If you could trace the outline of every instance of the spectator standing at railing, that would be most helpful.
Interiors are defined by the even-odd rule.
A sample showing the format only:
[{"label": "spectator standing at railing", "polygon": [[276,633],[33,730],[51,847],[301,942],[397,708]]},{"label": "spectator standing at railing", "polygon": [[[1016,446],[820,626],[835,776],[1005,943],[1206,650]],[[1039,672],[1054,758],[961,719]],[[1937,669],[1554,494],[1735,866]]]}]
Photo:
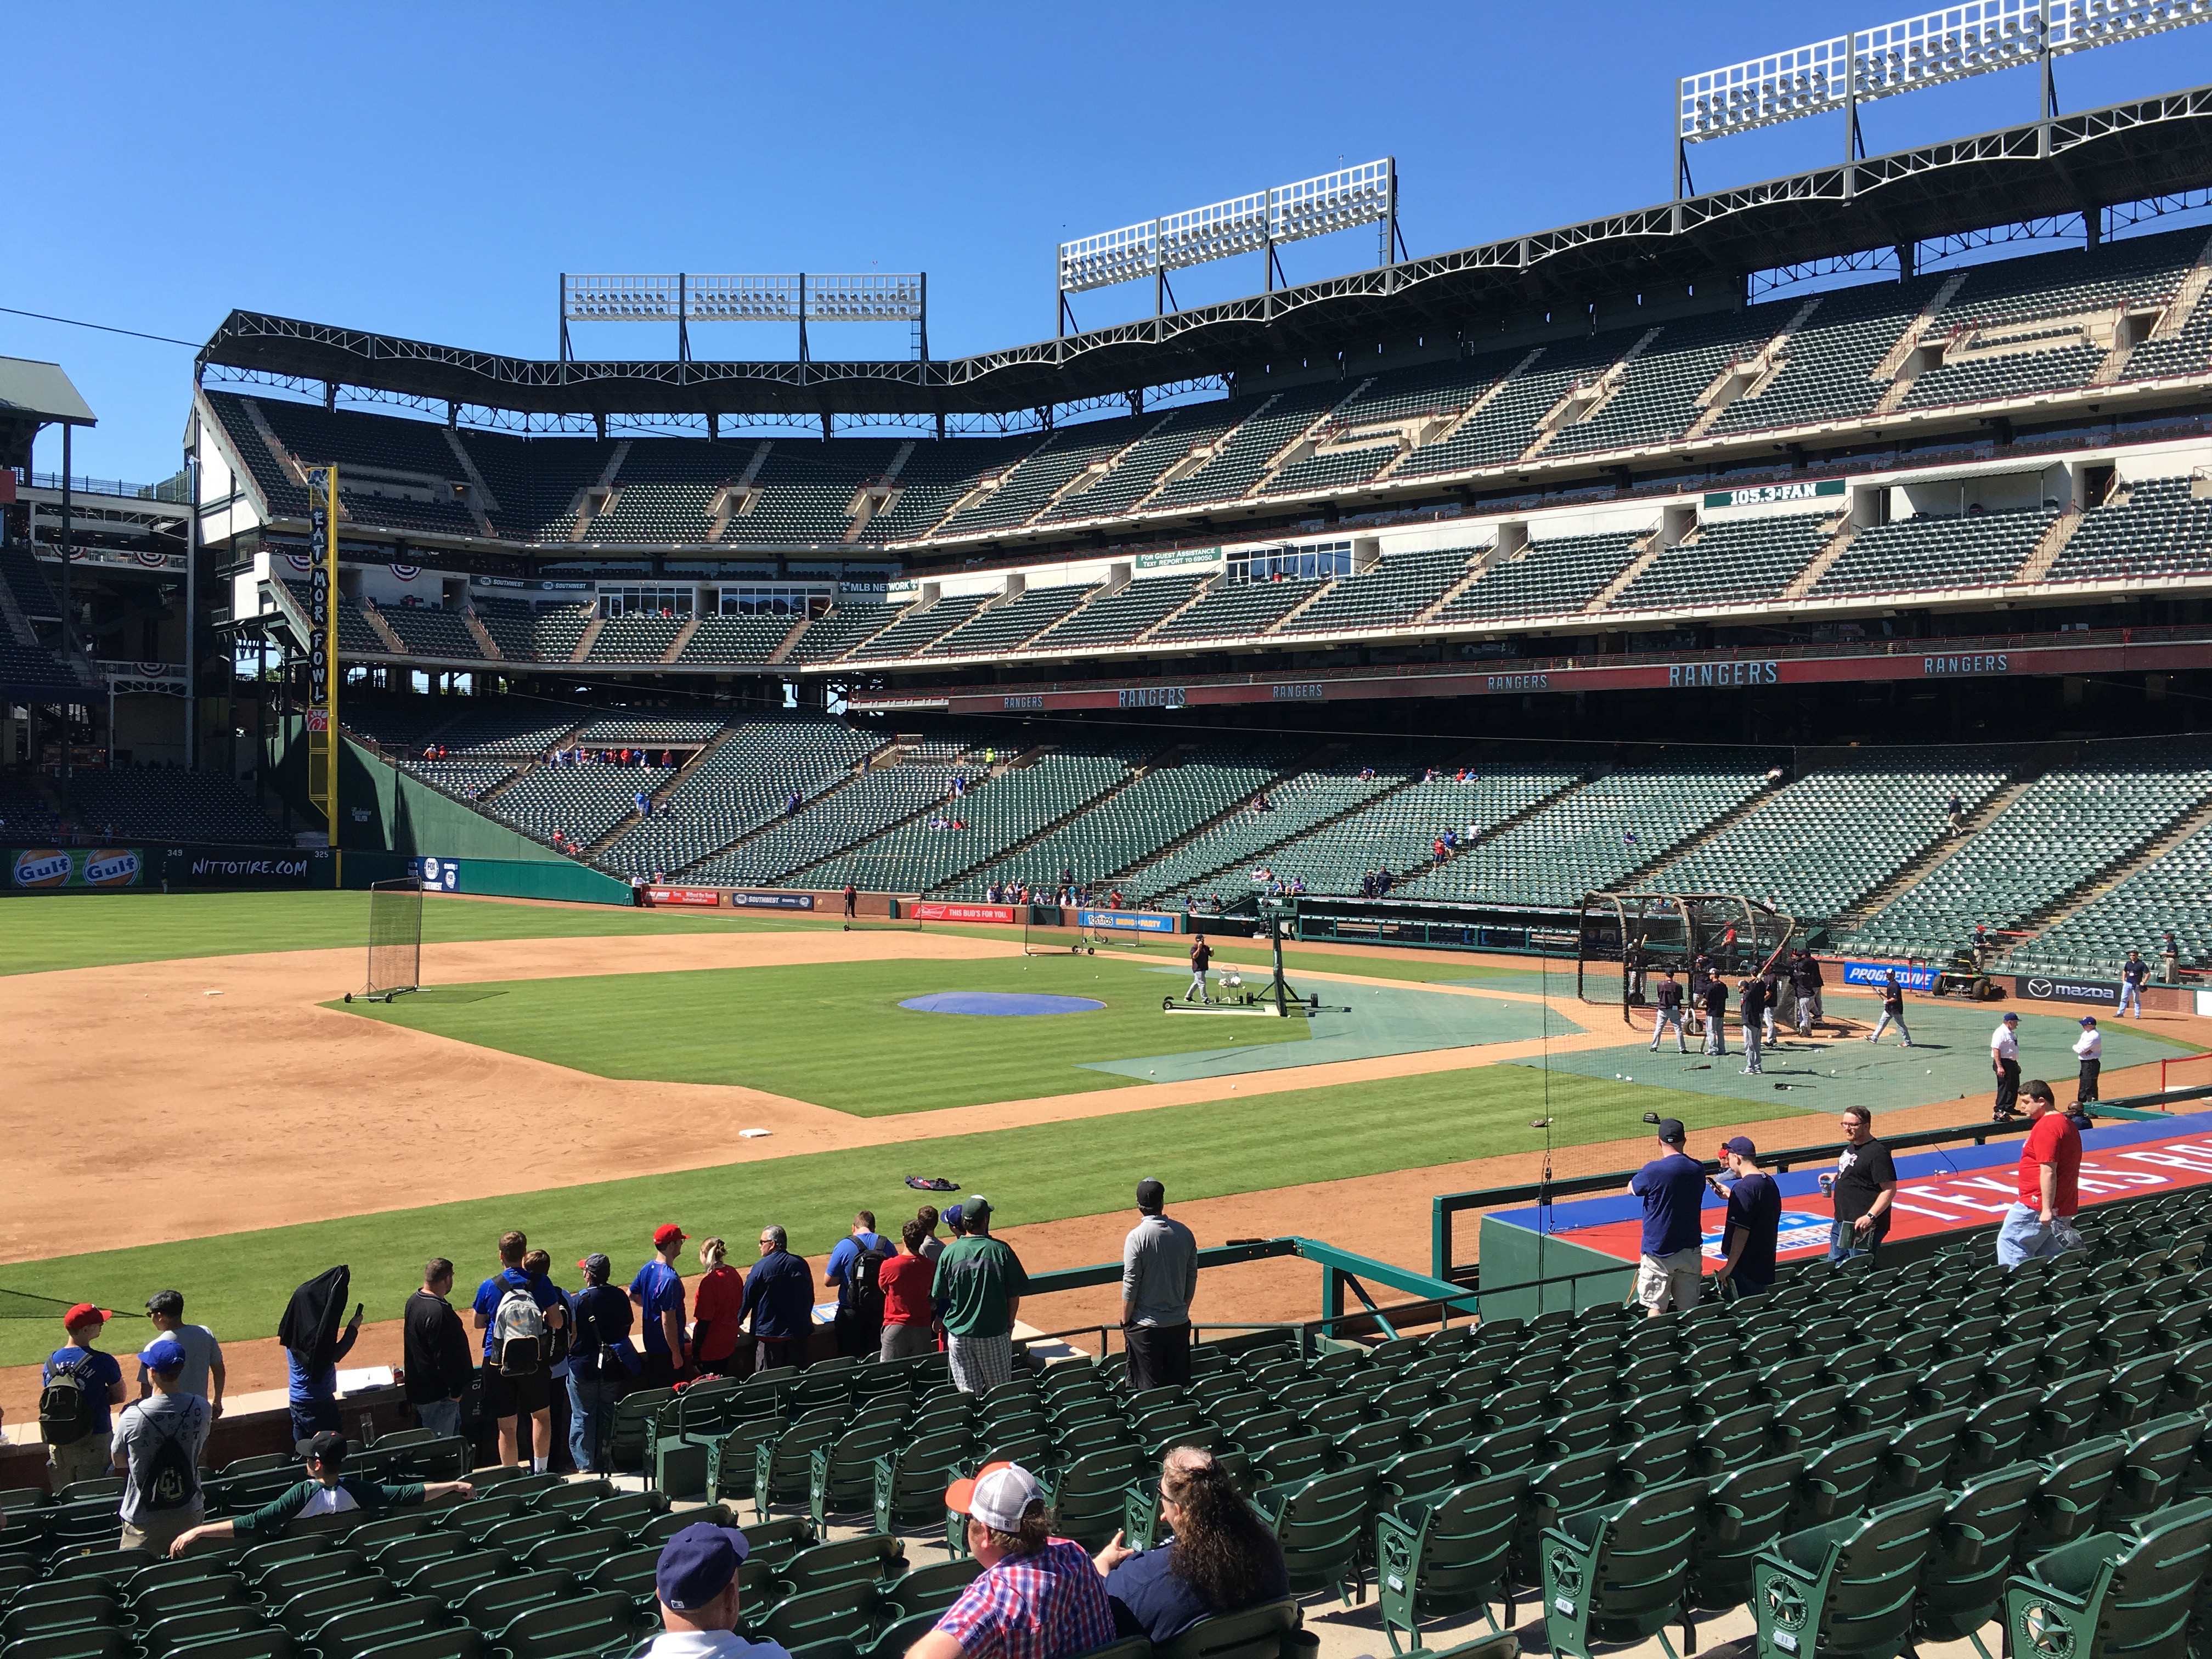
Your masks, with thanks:
[{"label": "spectator standing at railing", "polygon": [[805,1366],[812,1325],[813,1279],[806,1261],[788,1251],[787,1231],[779,1224],[764,1226],[759,1239],[760,1257],[747,1274],[741,1316],[751,1319],[755,1346],[755,1369],[761,1370],[787,1365]]},{"label": "spectator standing at railing", "polygon": [[1759,1294],[1771,1289],[1775,1279],[1780,1203],[1778,1187],[1757,1166],[1755,1144],[1747,1136],[1735,1136],[1723,1144],[1721,1162],[1736,1177],[1732,1183],[1708,1182],[1728,1202],[1723,1236],[1723,1263],[1715,1276],[1717,1290],[1725,1283],[1740,1297]]},{"label": "spectator standing at railing", "polygon": [[448,1299],[454,1282],[452,1261],[439,1256],[427,1262],[421,1287],[410,1297],[403,1310],[404,1392],[420,1427],[445,1437],[459,1433],[459,1413],[472,1377],[472,1358],[465,1331]]},{"label": "spectator standing at railing", "polygon": [[988,1234],[992,1207],[982,1195],[972,1195],[961,1205],[963,1236],[946,1246],[937,1260],[933,1294],[943,1302],[953,1382],[965,1392],[979,1393],[1012,1378],[1012,1331],[1027,1281],[1025,1271],[1012,1248]]},{"label": "spectator standing at railing", "polygon": [[2051,1090],[2043,1079],[2031,1079],[2021,1091],[2031,1127],[2022,1146],[2018,1169],[2018,1199],[2007,1209],[1997,1236],[1996,1252],[1999,1266],[2012,1269],[2026,1261],[2083,1248],[2083,1242],[2071,1224],[2078,1210],[2078,1173],[2082,1151],[2079,1132],[2065,1115],[2057,1111]]},{"label": "spectator standing at railing", "polygon": [[[185,1302],[180,1291],[164,1289],[147,1299],[147,1317],[158,1334],[175,1340],[185,1352],[186,1363],[176,1385],[182,1392],[197,1395],[209,1401],[212,1419],[222,1418],[227,1370],[219,1342],[208,1326],[185,1324],[183,1318]],[[150,1389],[150,1376],[142,1365],[139,1394],[144,1398]]]},{"label": "spectator standing at railing", "polygon": [[1702,1164],[1686,1155],[1686,1127],[1679,1119],[1662,1119],[1655,1129],[1661,1155],[1645,1164],[1629,1184],[1628,1192],[1643,1201],[1644,1215],[1635,1294],[1649,1316],[1656,1316],[1672,1307],[1686,1310],[1698,1304],[1702,1281],[1701,1210],[1706,1177]]},{"label": "spectator standing at railing", "polygon": [[1888,1229],[1897,1182],[1893,1161],[1888,1147],[1872,1136],[1870,1110],[1855,1105],[1845,1109],[1841,1117],[1846,1144],[1838,1157],[1837,1170],[1830,1183],[1834,1212],[1829,1260],[1840,1261],[1860,1255],[1874,1256]]},{"label": "spectator standing at railing", "polygon": [[1196,1243],[1188,1227],[1164,1215],[1164,1188],[1157,1179],[1139,1181],[1135,1196],[1141,1219],[1125,1238],[1121,1314],[1128,1386],[1132,1393],[1168,1385],[1184,1386],[1190,1381],[1190,1306],[1197,1285]]},{"label": "spectator standing at railing", "polygon": [[88,1304],[72,1306],[63,1316],[67,1343],[51,1355],[42,1369],[40,1415],[42,1435],[48,1443],[50,1478],[56,1493],[74,1480],[103,1476],[111,1461],[112,1406],[122,1404],[125,1397],[119,1364],[112,1355],[94,1347],[110,1313]]},{"label": "spectator standing at railing", "polygon": [[[884,1301],[878,1358],[883,1363],[936,1351],[933,1259],[923,1252],[924,1243],[930,1242],[929,1229],[919,1215],[901,1228],[901,1252],[881,1267],[878,1279]],[[926,1210],[933,1224],[935,1212]]]},{"label": "spectator standing at railing", "polygon": [[629,1299],[639,1312],[642,1333],[645,1387],[668,1387],[685,1370],[689,1361],[684,1338],[684,1287],[674,1262],[688,1237],[675,1223],[659,1225],[653,1236],[654,1256],[641,1267],[629,1287]]},{"label": "spectator standing at railing", "polygon": [[2169,930],[2163,933],[2161,943],[2161,963],[2163,981],[2166,985],[2176,985],[2179,983],[2179,956],[2178,940],[2174,933]]},{"label": "spectator standing at railing", "polygon": [[205,1504],[197,1470],[213,1417],[207,1400],[182,1388],[187,1358],[183,1346],[167,1336],[158,1336],[138,1356],[153,1392],[125,1409],[118,1419],[113,1436],[113,1467],[125,1476],[120,1510],[120,1550],[165,1553],[175,1537],[203,1521]]}]

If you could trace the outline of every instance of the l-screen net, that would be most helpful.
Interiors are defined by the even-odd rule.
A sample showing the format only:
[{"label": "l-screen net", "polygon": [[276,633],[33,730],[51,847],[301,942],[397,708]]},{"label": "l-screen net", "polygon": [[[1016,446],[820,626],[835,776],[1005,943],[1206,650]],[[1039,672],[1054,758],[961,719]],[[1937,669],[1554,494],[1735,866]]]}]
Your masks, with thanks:
[{"label": "l-screen net", "polygon": [[370,889],[367,996],[386,998],[419,988],[422,889],[419,879],[408,878],[374,883]]}]

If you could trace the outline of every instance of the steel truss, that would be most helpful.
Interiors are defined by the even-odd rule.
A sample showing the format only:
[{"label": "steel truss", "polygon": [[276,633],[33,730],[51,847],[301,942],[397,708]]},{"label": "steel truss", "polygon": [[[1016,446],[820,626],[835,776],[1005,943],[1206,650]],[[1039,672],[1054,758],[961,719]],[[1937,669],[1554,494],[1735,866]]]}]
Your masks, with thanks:
[{"label": "steel truss", "polygon": [[993,415],[1060,408],[1185,380],[1200,362],[1212,374],[1340,349],[1346,338],[1430,337],[1480,327],[1494,312],[1584,303],[1599,295],[1832,259],[1876,246],[1922,243],[1985,226],[1990,201],[2005,200],[2015,222],[2078,211],[2106,203],[2177,197],[2212,188],[2212,87],[2202,87],[1842,164],[1064,337],[952,360],[852,362],[557,361],[521,359],[254,313],[231,313],[198,361],[465,405],[550,415],[699,412],[725,415]]}]

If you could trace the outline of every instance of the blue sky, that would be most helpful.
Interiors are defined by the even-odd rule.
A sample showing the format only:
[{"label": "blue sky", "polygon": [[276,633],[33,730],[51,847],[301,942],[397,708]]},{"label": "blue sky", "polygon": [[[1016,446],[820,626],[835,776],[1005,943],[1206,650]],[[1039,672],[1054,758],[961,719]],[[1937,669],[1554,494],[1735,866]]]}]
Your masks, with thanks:
[{"label": "blue sky", "polygon": [[[1738,3],[1577,6],[1244,4],[905,7],[516,4],[34,8],[10,20],[16,198],[27,213],[0,276],[0,304],[201,341],[234,306],[520,355],[552,356],[560,271],[928,270],[934,355],[1015,344],[1053,331],[1052,257],[1057,241],[1389,154],[1399,158],[1404,234],[1417,255],[1640,205],[1668,194],[1672,77],[1905,14],[1905,8]],[[77,471],[149,482],[176,470],[191,351],[0,314],[0,353],[62,362],[102,419],[76,447]],[[2033,74],[2015,70],[1870,105],[1863,123],[1875,151],[2033,118]],[[2212,27],[2062,58],[2059,92],[2069,110],[2212,81]],[[1839,123],[1818,118],[1692,151],[1701,188],[1785,173],[1840,154]],[[1372,264],[1375,234],[1359,230],[1284,250],[1292,282]],[[1180,274],[1185,305],[1257,289],[1256,257]],[[694,343],[698,356],[793,356],[789,330],[715,329]],[[673,355],[666,330],[603,326],[578,340],[580,356]],[[1150,309],[1140,285],[1078,297],[1079,321],[1093,326]],[[903,337],[823,328],[817,355],[905,355]],[[48,434],[36,464],[58,466],[59,440]]]}]

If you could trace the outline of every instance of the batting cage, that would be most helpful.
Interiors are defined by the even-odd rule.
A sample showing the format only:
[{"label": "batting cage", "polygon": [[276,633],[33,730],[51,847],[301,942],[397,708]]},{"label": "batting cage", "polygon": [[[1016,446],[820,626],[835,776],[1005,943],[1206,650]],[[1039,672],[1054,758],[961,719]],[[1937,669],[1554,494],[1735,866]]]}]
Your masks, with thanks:
[{"label": "batting cage", "polygon": [[[1619,1003],[1625,1020],[1648,1000],[1647,981],[1670,969],[1684,975],[1703,957],[1711,972],[1735,979],[1781,963],[1796,932],[1796,918],[1773,906],[1740,894],[1586,891],[1580,907],[1577,950],[1577,994],[1584,1003]],[[1778,1018],[1794,1015],[1794,1000],[1787,975],[1782,975]]]},{"label": "batting cage", "polygon": [[368,980],[364,995],[372,1000],[380,997],[388,1001],[400,993],[419,990],[422,900],[422,883],[412,877],[374,883],[370,889]]}]

